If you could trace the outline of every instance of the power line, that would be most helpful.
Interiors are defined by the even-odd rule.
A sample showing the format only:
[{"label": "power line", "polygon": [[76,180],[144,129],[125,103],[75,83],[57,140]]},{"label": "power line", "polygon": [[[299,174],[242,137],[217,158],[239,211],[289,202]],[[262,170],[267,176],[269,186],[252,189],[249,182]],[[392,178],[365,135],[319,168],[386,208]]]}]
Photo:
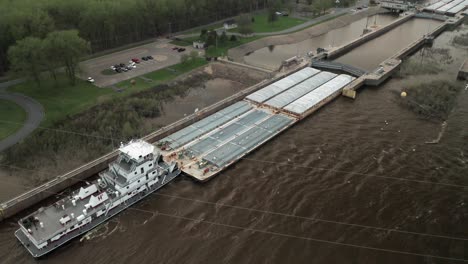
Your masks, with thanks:
[{"label": "power line", "polygon": [[[258,209],[250,208],[239,206],[226,204],[222,203],[205,201],[194,199],[178,196],[166,194],[155,193],[157,192],[151,194],[166,197],[190,201],[200,203],[231,208],[245,210],[262,213],[275,215],[295,218],[303,220],[314,221],[348,226],[379,230],[377,231],[382,231],[398,233],[431,237],[464,241],[468,241],[468,238],[443,235],[439,235],[426,233],[402,230],[380,227],[358,224],[349,223],[338,221],[316,218],[306,217],[283,213]],[[5,182],[10,185],[25,187],[17,183]],[[43,191],[55,195],[62,193],[60,192],[53,192],[45,190]],[[88,183],[87,181],[78,179],[74,179],[78,182]],[[31,169],[27,169],[16,167],[15,168],[33,171],[35,171]],[[0,164],[0,166],[10,166],[8,165]]]},{"label": "power line", "polygon": [[[224,224],[215,222],[207,221],[203,219],[197,219],[149,211],[141,209],[129,207],[128,209],[163,215],[170,217],[174,217],[199,222],[203,222],[216,225],[235,228],[250,231],[286,237],[313,241],[323,243],[360,248],[379,251],[424,257],[467,262],[468,260],[441,256],[423,254],[404,251],[392,250],[381,248],[364,246],[347,243],[319,239],[307,237],[294,236],[287,234],[256,229]],[[311,218],[275,212],[232,205],[227,204],[210,202],[187,198],[183,197],[164,194],[152,193],[156,195],[168,197],[213,205],[245,210],[280,216],[291,217],[304,220],[322,222],[343,225],[356,227],[373,229],[381,231],[393,232],[407,234],[424,236],[438,238],[466,241],[468,240],[467,238],[453,237],[441,235],[436,235],[416,232],[392,229],[379,227],[362,225],[358,224],[353,224],[316,218]],[[46,191],[47,192],[56,195],[60,193]],[[7,182],[7,184],[20,185]],[[87,182],[83,180],[76,180],[82,182]]]},{"label": "power line", "polygon": [[198,223],[202,223],[220,226],[239,230],[248,231],[265,234],[297,239],[310,241],[340,246],[344,246],[349,247],[376,251],[388,253],[407,255],[412,256],[446,260],[462,262],[468,262],[468,260],[466,259],[447,257],[443,256],[433,255],[404,251],[388,249],[375,247],[359,245],[355,244],[328,240],[309,237],[292,235],[284,233],[276,232],[241,226],[221,223],[207,220],[203,219],[198,219],[189,217],[170,214],[162,213],[158,211],[156,212],[151,211],[137,208],[129,208],[127,209],[143,212],[150,213],[154,215],[160,215],[168,217],[191,221]]},{"label": "power line", "polygon": [[439,185],[447,187],[468,188],[468,185],[464,185],[445,183],[434,182],[432,181],[417,180],[388,176],[380,175],[365,173],[354,172],[341,170],[325,168],[300,165],[296,164],[292,162],[280,162],[263,160],[247,158],[246,157],[240,159],[245,160],[256,162],[287,166],[297,167],[299,168],[316,169],[320,170],[336,172],[340,173],[360,175],[362,176],[389,179],[400,181],[404,181],[420,183],[428,184]]},{"label": "power line", "polygon": [[319,222],[355,227],[373,229],[380,231],[384,231],[389,232],[406,234],[447,239],[464,241],[468,241],[468,238],[461,237],[457,237],[442,235],[431,234],[418,232],[408,231],[390,228],[386,228],[366,225],[356,224],[330,220],[312,217],[306,217],[290,214],[282,213],[271,211],[251,208],[233,205],[215,202],[212,202],[200,200],[177,196],[159,193],[155,193],[151,194],[154,195],[184,200],[199,203],[217,206],[219,206],[255,212],[280,216],[288,217],[303,220]]}]

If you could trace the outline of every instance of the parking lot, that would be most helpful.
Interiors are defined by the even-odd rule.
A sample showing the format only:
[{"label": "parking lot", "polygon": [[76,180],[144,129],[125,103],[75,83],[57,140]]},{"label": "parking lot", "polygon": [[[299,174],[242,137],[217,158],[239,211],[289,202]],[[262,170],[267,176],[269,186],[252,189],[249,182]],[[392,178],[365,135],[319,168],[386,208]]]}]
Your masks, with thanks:
[{"label": "parking lot", "polygon": [[[80,63],[81,72],[80,75],[84,80],[91,76],[95,81],[95,85],[102,87],[110,86],[119,82],[133,78],[180,62],[180,58],[182,54],[189,54],[194,48],[188,46],[184,52],[179,52],[173,49],[175,45],[168,43],[171,41],[167,39],[159,39],[156,41],[151,43],[121,51],[88,60]],[[140,60],[140,63],[137,63],[135,68],[126,72],[117,73],[109,75],[104,75],[102,71],[110,68],[111,66],[122,63],[128,65],[131,58],[136,58]],[[144,61],[141,58],[147,56],[152,56],[153,60]]]}]

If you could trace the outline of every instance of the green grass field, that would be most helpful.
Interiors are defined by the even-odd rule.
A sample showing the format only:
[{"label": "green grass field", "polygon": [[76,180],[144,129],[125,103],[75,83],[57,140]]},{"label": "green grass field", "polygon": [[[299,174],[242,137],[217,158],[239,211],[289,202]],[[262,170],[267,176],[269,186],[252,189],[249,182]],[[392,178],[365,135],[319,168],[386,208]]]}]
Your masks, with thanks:
[{"label": "green grass field", "polygon": [[238,37],[238,41],[231,41],[229,40],[223,43],[224,42],[218,42],[218,47],[211,48],[207,51],[207,55],[213,57],[218,56],[223,56],[227,55],[228,50],[232,48],[236,47],[249,42],[262,38],[261,36],[256,36],[252,37]]},{"label": "green grass field", "polygon": [[[171,80],[180,75],[190,71],[207,64],[208,62],[203,58],[197,58],[184,63],[186,64],[181,64],[181,63],[170,66],[142,75],[143,78],[136,77],[132,79],[135,80],[135,85],[132,85],[130,80],[123,81],[116,84],[117,87],[124,89],[122,94],[127,94],[148,89],[154,86]],[[151,82],[148,81],[144,79],[151,79]]]},{"label": "green grass field", "polygon": [[179,40],[173,40],[169,43],[171,44],[179,46],[192,46],[194,41],[198,40],[199,38],[199,36],[193,36],[195,37],[190,37]]},{"label": "green grass field", "polygon": [[[9,88],[9,91],[21,93],[31,97],[37,100],[44,106],[45,112],[45,118],[42,124],[44,126],[49,126],[58,121],[68,116],[71,116],[80,112],[103,101],[118,97],[126,96],[133,93],[148,89],[156,85],[169,81],[182,74],[190,71],[203,65],[207,64],[206,59],[198,58],[185,64],[178,64],[143,75],[143,77],[153,80],[151,82],[147,82],[137,77],[134,78],[136,82],[133,87],[129,80],[118,83],[117,87],[123,88],[121,93],[108,88],[99,88],[82,80],[78,80],[75,86],[70,85],[64,75],[59,75],[59,84],[56,86],[52,79],[44,80],[39,87],[32,81],[28,81]],[[0,114],[3,115],[4,110],[0,107]]]},{"label": "green grass field", "polygon": [[0,99],[0,140],[1,140],[12,134],[22,127],[23,124],[27,117],[27,113],[17,104],[6,100]]},{"label": "green grass field", "polygon": [[[250,25],[252,25],[252,29],[254,33],[271,32],[280,31],[302,24],[307,21],[307,20],[285,16],[278,16],[276,21],[272,22],[268,22],[268,14],[264,13],[254,15],[254,22]],[[232,32],[238,32],[238,27],[228,31]]]},{"label": "green grass field", "polygon": [[69,115],[75,114],[97,103],[99,98],[106,95],[110,95],[113,91],[110,89],[106,89],[98,88],[82,80],[78,80],[75,86],[70,85],[64,75],[59,75],[57,86],[52,79],[44,80],[42,81],[41,86],[37,86],[33,81],[28,81],[9,88],[9,91],[21,93],[31,97],[37,100],[44,106],[45,112],[45,118],[43,122],[43,125],[47,126]]}]

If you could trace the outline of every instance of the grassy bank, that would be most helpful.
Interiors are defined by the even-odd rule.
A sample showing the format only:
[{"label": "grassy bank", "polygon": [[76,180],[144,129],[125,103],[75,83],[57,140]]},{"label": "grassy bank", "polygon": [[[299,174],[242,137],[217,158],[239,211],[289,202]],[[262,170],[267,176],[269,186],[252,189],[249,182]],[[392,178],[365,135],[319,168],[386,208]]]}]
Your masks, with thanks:
[{"label": "grassy bank", "polygon": [[[178,76],[191,71],[208,63],[204,58],[197,58],[188,61],[185,63],[181,63],[163,68],[162,69],[145,74],[139,77],[136,77],[130,80],[123,81],[115,85],[118,87],[124,89],[123,92],[125,94],[131,93],[136,91],[140,91],[148,89],[156,85],[172,80]],[[135,80],[135,85],[131,84],[132,80]]]},{"label": "grassy bank", "polygon": [[[268,21],[268,13],[262,13],[253,15],[253,22],[251,23],[251,27],[254,33],[273,32],[285,30],[298,25],[302,24],[308,20],[286,16],[277,16],[277,20],[272,22]],[[238,32],[238,27],[233,29],[229,30],[229,32]]]},{"label": "grassy bank", "polygon": [[24,177],[29,177],[35,184],[43,182],[56,174],[60,173],[67,168],[72,168],[89,161],[111,150],[121,142],[125,142],[133,138],[138,138],[158,128],[153,120],[160,115],[163,103],[170,102],[177,96],[184,97],[189,90],[196,87],[201,87],[211,76],[203,72],[199,73],[175,83],[157,85],[144,91],[137,92],[129,96],[113,98],[85,110],[71,117],[66,117],[54,123],[54,130],[39,130],[14,147],[3,152],[3,162],[14,164],[22,163],[25,159],[29,162],[21,166],[29,168],[47,168],[47,173],[29,173]]},{"label": "grassy bank", "polygon": [[258,39],[263,38],[260,36],[254,36],[252,37],[240,37],[235,41],[230,41],[230,40],[223,42],[218,42],[218,46],[217,47],[215,46],[209,47],[206,51],[207,56],[216,57],[226,56],[228,52],[229,49],[245,44]]},{"label": "grassy bank", "polygon": [[0,99],[0,139],[1,140],[7,137],[15,132],[20,129],[27,117],[27,113],[17,104],[7,100]]},{"label": "grassy bank", "polygon": [[59,120],[63,119],[64,117],[76,114],[96,104],[99,98],[111,94],[113,90],[107,89],[101,89],[79,79],[74,87],[70,85],[64,75],[58,75],[58,85],[51,79],[42,80],[40,87],[34,81],[28,81],[9,88],[7,89],[10,91],[24,94],[35,99],[43,105],[45,112],[45,118],[42,125],[48,126]]},{"label": "grassy bank", "polygon": [[59,121],[66,118],[79,113],[97,104],[113,98],[128,96],[130,94],[148,89],[162,83],[169,81],[182,74],[190,71],[208,63],[201,57],[183,64],[178,64],[153,72],[144,75],[142,76],[150,81],[135,77],[135,85],[132,85],[129,80],[117,84],[117,87],[122,88],[121,93],[108,88],[99,88],[83,80],[78,80],[75,86],[70,85],[64,75],[59,75],[58,80],[58,85],[50,78],[42,81],[40,87],[32,81],[28,81],[9,88],[9,91],[21,93],[34,98],[42,104],[45,110],[45,117],[42,126],[50,126]]}]

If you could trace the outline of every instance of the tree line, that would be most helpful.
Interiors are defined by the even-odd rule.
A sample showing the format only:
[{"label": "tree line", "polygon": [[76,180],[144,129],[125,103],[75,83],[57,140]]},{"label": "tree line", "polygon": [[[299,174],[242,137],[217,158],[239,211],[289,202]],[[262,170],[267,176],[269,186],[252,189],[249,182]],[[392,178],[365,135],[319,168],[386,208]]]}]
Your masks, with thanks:
[{"label": "tree line", "polygon": [[[29,37],[45,39],[50,32],[76,29],[80,38],[90,41],[89,52],[95,52],[150,38],[188,29],[198,25],[203,25],[242,13],[254,11],[268,6],[273,0],[139,0],[10,0],[0,0],[0,75],[8,70],[12,62],[8,60],[8,49],[18,41],[23,40]],[[29,39],[27,45],[38,45],[37,39]]]},{"label": "tree line", "polygon": [[8,58],[12,65],[13,72],[21,73],[22,76],[31,77],[40,87],[41,81],[41,73],[47,70],[57,83],[57,76],[56,71],[62,66],[64,66],[65,72],[71,84],[75,84],[76,77],[75,73],[80,59],[89,49],[89,43],[79,37],[77,30],[65,30],[63,31],[54,31],[50,33],[43,39],[36,37],[27,37],[17,41],[15,45],[9,47],[8,52]]}]

